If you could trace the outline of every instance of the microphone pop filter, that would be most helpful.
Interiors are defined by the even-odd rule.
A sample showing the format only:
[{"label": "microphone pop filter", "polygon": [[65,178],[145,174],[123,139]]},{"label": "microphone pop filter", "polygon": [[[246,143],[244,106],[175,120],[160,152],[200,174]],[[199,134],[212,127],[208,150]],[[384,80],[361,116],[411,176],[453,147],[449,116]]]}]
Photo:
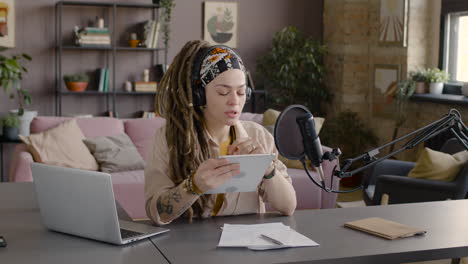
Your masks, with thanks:
[{"label": "microphone pop filter", "polygon": [[291,105],[284,110],[279,116],[275,124],[274,133],[274,138],[276,147],[281,155],[288,159],[295,160],[300,160],[305,157],[305,153],[303,143],[303,138],[299,126],[296,121],[296,117],[302,116],[306,114],[311,114],[309,110],[305,106],[299,105]]}]

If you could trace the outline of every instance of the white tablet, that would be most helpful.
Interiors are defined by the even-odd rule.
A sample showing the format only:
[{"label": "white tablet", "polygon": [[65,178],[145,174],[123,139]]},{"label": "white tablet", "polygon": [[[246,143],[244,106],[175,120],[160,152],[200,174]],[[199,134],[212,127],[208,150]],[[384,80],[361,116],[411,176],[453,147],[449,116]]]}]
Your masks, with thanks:
[{"label": "white tablet", "polygon": [[275,156],[272,154],[251,154],[247,155],[233,155],[221,156],[218,158],[225,158],[229,160],[233,163],[240,163],[240,174],[234,176],[229,180],[219,187],[205,192],[207,194],[212,194],[234,192],[253,192],[257,190],[257,188],[270,164]]}]

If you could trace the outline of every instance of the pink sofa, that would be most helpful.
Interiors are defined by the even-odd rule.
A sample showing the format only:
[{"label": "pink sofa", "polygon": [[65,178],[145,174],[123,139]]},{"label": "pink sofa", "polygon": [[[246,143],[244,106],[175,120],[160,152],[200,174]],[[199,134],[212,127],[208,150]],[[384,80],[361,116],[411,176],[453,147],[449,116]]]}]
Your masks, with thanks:
[{"label": "pink sofa", "polygon": [[[101,117],[94,117],[92,118],[78,118],[77,122],[85,137],[90,138],[100,136],[107,136],[125,133],[129,136],[144,159],[146,159],[151,148],[153,139],[154,131],[165,123],[164,118],[142,119],[120,119]],[[144,170],[119,172],[111,174],[116,198],[123,207],[128,211],[130,215],[136,218],[145,218],[143,190],[144,182]],[[288,169],[289,174],[293,180],[293,184],[297,194],[298,204],[297,209],[310,209],[331,208],[335,207],[336,198],[336,194],[332,194],[322,191],[312,183],[304,171],[297,169]],[[10,172],[10,181],[21,182],[28,181],[32,181],[30,164],[33,160],[31,155],[27,150],[25,144],[19,144],[16,149],[12,169]],[[70,118],[62,117],[44,117],[36,117],[31,124],[31,133],[37,133],[49,129]],[[241,119],[246,120],[250,120],[261,124],[263,115],[261,114],[243,113]],[[336,162],[324,162],[323,167],[325,174],[329,176]],[[318,180],[318,175],[313,172],[313,176]],[[334,182],[338,186],[338,180]]]}]

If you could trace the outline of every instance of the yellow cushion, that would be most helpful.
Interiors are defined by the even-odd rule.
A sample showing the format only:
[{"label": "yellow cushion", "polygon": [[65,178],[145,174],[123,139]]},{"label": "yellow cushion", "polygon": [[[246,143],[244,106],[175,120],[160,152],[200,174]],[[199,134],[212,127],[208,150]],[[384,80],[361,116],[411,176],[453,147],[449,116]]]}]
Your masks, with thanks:
[{"label": "yellow cushion", "polygon": [[262,122],[263,126],[275,125],[276,121],[279,116],[281,112],[273,109],[267,109],[264,113]]},{"label": "yellow cushion", "polygon": [[55,127],[46,131],[28,136],[20,136],[20,138],[27,146],[33,157],[34,161],[51,165],[75,168],[89,170],[98,170],[98,165],[95,159],[82,140],[85,138],[75,119],[73,119],[62,123]]},{"label": "yellow cushion", "polygon": [[468,160],[468,151],[463,151],[456,153],[452,155],[445,153],[425,148],[422,152],[415,165],[408,175],[408,177],[425,179],[434,180],[445,181],[449,182],[454,180],[457,174],[463,166]]},{"label": "yellow cushion", "polygon": [[[263,120],[262,122],[263,126],[274,126],[276,122],[277,119],[281,113],[282,112],[272,109],[268,109],[264,112],[263,116]],[[297,160],[290,160],[280,155],[279,155],[278,159],[285,164],[286,167],[290,168],[303,169],[303,166],[301,162]],[[320,131],[325,120],[324,118],[318,117],[314,117],[315,127],[317,133],[318,135]]]}]

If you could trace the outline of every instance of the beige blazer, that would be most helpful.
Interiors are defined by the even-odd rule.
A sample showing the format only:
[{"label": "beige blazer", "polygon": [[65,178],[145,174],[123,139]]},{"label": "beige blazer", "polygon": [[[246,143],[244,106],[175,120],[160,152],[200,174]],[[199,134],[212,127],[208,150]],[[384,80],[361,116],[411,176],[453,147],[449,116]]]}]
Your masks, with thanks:
[{"label": "beige blazer", "polygon": [[[170,179],[169,166],[169,159],[167,142],[165,136],[165,125],[156,131],[152,151],[146,163],[145,176],[145,192],[146,210],[147,214],[156,224],[160,225],[169,224],[161,221],[156,208],[156,201],[162,193],[176,186],[174,182]],[[236,215],[254,213],[265,213],[265,202],[268,202],[268,196],[273,194],[268,193],[263,189],[263,180],[256,192],[242,193],[226,193],[224,202],[217,216]],[[278,152],[275,146],[273,137],[264,127],[254,122],[248,121],[240,121],[234,126],[237,138],[241,138],[250,137],[254,139],[266,149],[267,153],[274,153],[276,156],[274,160],[276,169],[275,173],[275,177],[285,177],[291,185],[291,179],[288,175],[286,166],[278,159]],[[216,195],[213,195],[203,210],[202,217],[206,218],[212,215]],[[211,153],[216,153],[216,158],[219,151],[219,146],[209,136],[209,146],[211,149]]]}]

